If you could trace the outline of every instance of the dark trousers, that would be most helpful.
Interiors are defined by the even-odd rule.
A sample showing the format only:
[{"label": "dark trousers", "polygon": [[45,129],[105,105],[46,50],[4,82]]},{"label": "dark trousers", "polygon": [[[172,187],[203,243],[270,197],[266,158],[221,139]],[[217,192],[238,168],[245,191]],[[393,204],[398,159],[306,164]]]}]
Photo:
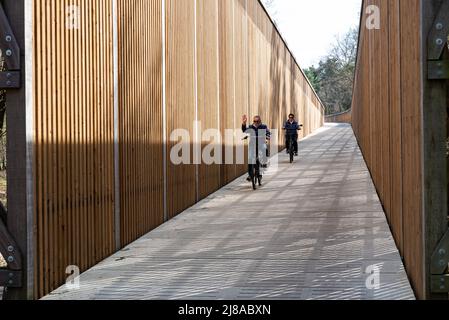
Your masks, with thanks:
[{"label": "dark trousers", "polygon": [[296,153],[298,153],[298,135],[287,135],[286,138],[286,149],[289,150],[290,143],[290,139],[293,139],[293,145],[295,154]]}]

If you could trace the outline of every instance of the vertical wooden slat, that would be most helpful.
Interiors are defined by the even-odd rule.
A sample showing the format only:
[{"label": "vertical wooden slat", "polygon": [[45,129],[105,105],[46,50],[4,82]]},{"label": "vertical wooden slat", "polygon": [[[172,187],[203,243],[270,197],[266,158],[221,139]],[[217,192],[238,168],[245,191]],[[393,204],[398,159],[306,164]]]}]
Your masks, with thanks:
[{"label": "vertical wooden slat", "polygon": [[400,117],[402,113],[401,98],[401,64],[400,53],[401,49],[400,36],[400,18],[399,1],[388,0],[389,12],[389,27],[390,31],[389,36],[390,46],[389,44],[390,74],[389,82],[390,88],[389,102],[390,108],[390,141],[391,177],[391,203],[390,224],[393,226],[392,231],[401,254],[404,253],[402,212],[402,125]]},{"label": "vertical wooden slat", "polygon": [[[195,166],[190,164],[174,165],[170,160],[170,149],[179,141],[170,141],[170,137],[175,129],[185,129],[193,140],[193,123],[195,116],[195,51],[194,45],[195,41],[195,25],[194,16],[195,0],[178,1],[174,0],[166,0],[166,89],[167,135],[169,140],[167,146],[167,194],[172,196],[167,199],[167,209],[169,218],[173,217],[195,203],[196,197],[196,189]],[[191,147],[191,157],[193,154],[193,141]],[[183,51],[182,55],[178,54]]]},{"label": "vertical wooden slat", "polygon": [[401,70],[402,96],[402,120],[403,138],[403,170],[404,174],[403,185],[404,196],[403,201],[403,222],[406,227],[404,231],[404,243],[407,244],[404,248],[405,263],[411,276],[414,287],[418,295],[422,297],[423,287],[423,271],[422,194],[422,137],[421,93],[422,87],[421,82],[415,79],[421,79],[421,69],[418,65],[421,58],[420,10],[421,0],[401,1],[400,8],[402,17],[401,22],[401,48],[405,48],[401,52],[402,66]]},{"label": "vertical wooden slat", "polygon": [[[34,2],[35,18],[34,28],[36,45],[34,51],[35,93],[36,177],[36,217],[37,241],[36,245],[35,296],[40,297],[62,284],[65,279],[65,268],[70,265],[78,265],[82,271],[112,253],[111,236],[104,242],[100,240],[113,228],[112,219],[101,220],[112,215],[111,179],[106,183],[100,183],[103,176],[112,176],[112,154],[102,151],[111,150],[112,134],[107,118],[113,115],[106,109],[111,108],[112,86],[101,85],[110,82],[110,60],[100,64],[99,56],[111,54],[110,39],[111,33],[107,33],[104,41],[100,41],[100,34],[105,35],[99,28],[99,11],[105,16],[103,29],[110,29],[110,7],[106,6],[107,1],[52,1],[41,0]],[[80,10],[80,29],[66,28],[67,5],[77,6]],[[105,211],[106,202],[109,210]]]},{"label": "vertical wooden slat", "polygon": [[162,67],[161,1],[157,0],[145,1],[141,0],[132,2],[128,1],[119,1],[119,37],[123,44],[119,51],[119,68],[121,72],[119,76],[120,90],[120,126],[121,152],[120,156],[121,170],[121,228],[122,246],[148,232],[163,222],[163,172],[162,163],[163,159],[162,146]]},{"label": "vertical wooden slat", "polygon": [[[198,107],[199,120],[202,127],[201,135],[208,129],[217,129],[218,113],[218,95],[217,84],[218,80],[217,67],[217,57],[218,53],[217,42],[217,33],[218,23],[217,8],[218,4],[217,0],[197,0],[197,49]],[[218,165],[209,165],[202,163],[199,167],[199,199],[203,199],[212,192],[219,188],[219,181],[220,173]],[[208,142],[201,139],[201,149],[205,148]]]}]

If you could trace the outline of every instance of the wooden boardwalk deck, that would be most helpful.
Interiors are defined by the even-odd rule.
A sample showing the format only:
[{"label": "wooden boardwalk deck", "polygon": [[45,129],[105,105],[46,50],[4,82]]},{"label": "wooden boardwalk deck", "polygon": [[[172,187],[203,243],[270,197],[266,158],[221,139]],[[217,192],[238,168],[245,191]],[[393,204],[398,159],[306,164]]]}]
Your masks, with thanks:
[{"label": "wooden boardwalk deck", "polygon": [[[286,155],[281,154],[279,169],[268,173],[263,187],[254,193],[244,178],[237,180],[82,275],[79,290],[69,290],[64,286],[43,299],[415,299],[372,181],[350,126],[327,124],[322,130],[300,143],[301,157],[291,166]],[[371,265],[380,268],[380,286],[375,290],[367,288],[366,283],[369,276],[366,271]]]}]

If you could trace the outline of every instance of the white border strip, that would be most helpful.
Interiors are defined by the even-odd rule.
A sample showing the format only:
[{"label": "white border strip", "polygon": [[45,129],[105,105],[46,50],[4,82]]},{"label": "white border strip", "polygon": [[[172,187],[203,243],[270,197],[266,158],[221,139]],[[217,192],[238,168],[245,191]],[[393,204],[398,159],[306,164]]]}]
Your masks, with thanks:
[{"label": "white border strip", "polygon": [[117,4],[117,0],[112,0],[112,13],[113,35],[113,72],[114,84],[113,93],[114,115],[114,180],[115,202],[114,210],[115,228],[114,232],[115,236],[115,244],[118,251],[121,247],[120,226],[120,160],[119,131],[119,107],[118,94],[119,90],[118,67],[118,23]]},{"label": "white border strip", "polygon": [[33,68],[34,64],[33,47],[34,38],[33,33],[33,6],[34,8],[33,0],[25,0],[24,14],[25,40],[25,85],[26,113],[25,117],[26,125],[26,172],[27,180],[26,185],[27,193],[26,197],[27,205],[27,265],[26,269],[27,275],[27,299],[34,299],[34,255],[35,251],[34,204],[34,166],[35,160],[34,105],[33,79],[34,75]]},{"label": "white border strip", "polygon": [[166,0],[161,0],[162,30],[162,105],[163,127],[163,180],[164,178],[163,187],[163,206],[164,222],[168,221],[167,200],[167,125],[166,102],[166,28],[166,17],[165,12],[166,4]]}]

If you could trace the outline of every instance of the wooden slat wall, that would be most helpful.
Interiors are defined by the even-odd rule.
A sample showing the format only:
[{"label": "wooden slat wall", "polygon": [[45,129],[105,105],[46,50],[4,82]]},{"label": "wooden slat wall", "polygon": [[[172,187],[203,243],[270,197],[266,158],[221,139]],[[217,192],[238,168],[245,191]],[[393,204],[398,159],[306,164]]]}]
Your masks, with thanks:
[{"label": "wooden slat wall", "polygon": [[421,41],[420,0],[364,0],[364,9],[369,5],[377,5],[381,11],[381,30],[369,30],[365,28],[366,17],[363,18],[361,31],[352,110],[352,123],[385,210],[399,248],[404,258],[406,268],[418,297],[424,298],[423,278],[422,189],[422,127],[421,95],[422,89],[421,80]]},{"label": "wooden slat wall", "polygon": [[220,86],[219,90],[220,96],[220,131],[224,140],[222,148],[224,163],[221,167],[221,173],[220,180],[223,185],[228,183],[235,179],[235,177],[241,174],[237,174],[237,165],[228,163],[225,158],[226,152],[232,152],[234,156],[234,139],[227,141],[225,134],[226,129],[231,130],[238,127],[239,120],[236,117],[235,91],[236,93],[235,80],[235,40],[234,21],[234,1],[218,1],[219,9],[219,53],[220,61],[219,68]]},{"label": "wooden slat wall", "polygon": [[[124,246],[164,222],[164,190],[167,195],[166,209],[167,219],[171,218],[247,171],[246,165],[174,165],[170,160],[170,152],[180,139],[170,137],[174,129],[184,129],[190,135],[191,161],[195,142],[205,147],[207,142],[194,137],[194,121],[201,121],[202,133],[209,129],[240,129],[242,115],[261,115],[270,128],[279,130],[292,110],[305,125],[305,136],[323,124],[323,107],[258,0],[165,0],[165,13],[162,0],[117,0],[118,52],[118,92],[114,92],[114,65],[112,0],[35,0],[34,5],[35,56],[36,212],[36,270],[35,297],[39,298],[65,282],[67,265],[77,265],[83,271],[115,252],[115,202],[120,202],[120,245]],[[66,29],[66,9],[69,4],[80,7],[80,29]],[[118,100],[118,122],[119,154],[114,152],[114,95]],[[280,130],[279,140],[272,142],[282,150],[284,138]],[[163,102],[163,63],[165,59],[165,106]],[[165,17],[165,57],[163,57],[163,13]],[[117,156],[119,163],[118,177],[114,176],[114,162]],[[164,150],[167,154],[166,173],[164,178]],[[119,190],[120,199],[114,199],[116,186]],[[226,147],[225,141],[216,141],[220,148]],[[236,144],[245,144],[237,138]],[[165,133],[163,120],[166,113]]]},{"label": "wooden slat wall", "polygon": [[[205,133],[208,129],[220,129],[221,123],[219,116],[219,59],[218,0],[196,0],[196,11],[197,63],[197,92],[198,120],[201,125],[201,134]],[[203,162],[199,167],[198,180],[199,200],[203,199],[213,192],[220,188],[220,167],[216,164],[208,165]],[[210,137],[204,140],[202,136],[200,142],[203,150],[210,142]]]},{"label": "wooden slat wall", "polygon": [[[77,265],[83,271],[114,252],[113,221],[113,102],[111,1],[71,1],[35,0],[34,5],[35,60],[34,71],[36,162],[36,223],[35,296],[39,297],[56,288],[65,281],[66,266]],[[81,18],[79,29],[66,29],[66,7],[70,4],[80,7]]]},{"label": "wooden slat wall", "polygon": [[[187,131],[190,137],[194,138],[193,123],[196,119],[196,84],[195,76],[196,72],[195,53],[195,0],[166,0],[166,97],[167,131],[168,142],[167,147],[167,195],[167,212],[170,219],[195,203],[197,198],[196,191],[196,167],[191,164],[174,165],[170,160],[170,150],[180,141],[170,139],[171,133],[177,129],[183,129]],[[193,144],[191,146],[193,158]]]},{"label": "wooden slat wall", "polygon": [[162,6],[161,0],[119,0],[118,4],[119,74],[119,114],[120,170],[120,182],[121,244],[126,245],[158,226],[164,221],[163,201],[164,187],[163,164],[163,128],[162,95]]},{"label": "wooden slat wall", "polygon": [[[249,85],[248,42],[248,28],[247,5],[246,0],[233,0],[234,12],[234,49],[235,63],[234,67],[235,85],[235,103],[236,113],[235,117],[236,129],[241,125],[243,114],[250,115],[249,102]],[[247,169],[245,165],[237,165],[237,174],[243,174]],[[236,145],[239,147],[246,144],[240,139],[236,141]]]},{"label": "wooden slat wall", "polygon": [[348,110],[348,111],[342,113],[331,115],[325,117],[325,122],[332,123],[351,123],[352,117],[352,110]]},{"label": "wooden slat wall", "polygon": [[248,28],[248,58],[249,74],[248,78],[249,98],[249,105],[250,115],[254,116],[259,115],[260,103],[259,105],[260,97],[260,90],[258,74],[260,73],[260,68],[259,70],[261,54],[258,45],[259,35],[257,9],[258,5],[257,1],[247,1],[247,10],[248,18],[247,22]]}]

